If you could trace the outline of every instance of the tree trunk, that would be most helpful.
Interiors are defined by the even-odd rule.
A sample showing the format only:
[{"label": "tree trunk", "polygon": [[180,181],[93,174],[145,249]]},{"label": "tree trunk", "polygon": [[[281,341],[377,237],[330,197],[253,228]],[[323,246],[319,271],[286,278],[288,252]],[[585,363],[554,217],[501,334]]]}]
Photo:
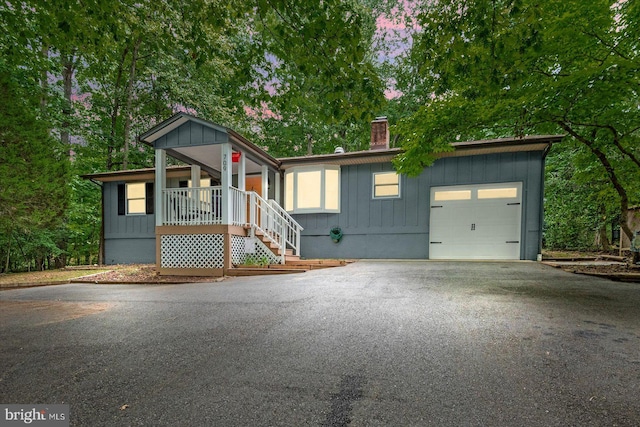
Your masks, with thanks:
[{"label": "tree trunk", "polygon": [[616,129],[613,126],[607,127],[613,136],[613,140],[614,144],[618,150],[629,158],[634,164],[640,168],[640,158],[636,157],[634,153],[622,146],[621,138]]},{"label": "tree trunk", "polygon": [[600,205],[599,210],[600,210],[601,218],[603,219],[603,223],[599,226],[598,233],[601,246],[603,251],[609,252],[611,248],[610,247],[607,229],[606,213],[606,209],[604,205]]},{"label": "tree trunk", "polygon": [[54,258],[54,267],[57,269],[65,268],[66,266],[66,255],[63,253],[58,256]]},{"label": "tree trunk", "polygon": [[63,57],[63,68],[62,72],[63,82],[63,97],[62,118],[63,116],[60,135],[61,141],[64,147],[68,148],[69,155],[71,151],[70,146],[70,134],[69,129],[71,124],[72,106],[72,81],[74,70],[73,54]]},{"label": "tree trunk", "polygon": [[312,136],[313,135],[309,134],[307,136],[307,153],[308,155],[312,155],[313,153],[313,141]]},{"label": "tree trunk", "polygon": [[131,127],[132,109],[134,90],[134,86],[136,71],[136,65],[138,58],[138,53],[142,38],[138,37],[134,45],[131,62],[127,92],[127,100],[125,121],[124,130],[124,147],[123,170],[127,170],[128,168],[129,140]]},{"label": "tree trunk", "polygon": [[7,252],[7,256],[4,271],[5,273],[9,271],[10,263],[11,244],[12,240],[12,232],[9,233],[9,238]]},{"label": "tree trunk", "polygon": [[[46,112],[48,100],[47,98],[48,86],[49,86],[47,72],[45,68],[41,72],[41,80],[40,85],[41,83],[42,92],[40,102],[40,106],[42,113]],[[43,58],[48,58],[49,48],[48,46],[43,44],[41,48],[41,54]]]},{"label": "tree trunk", "polygon": [[393,138],[391,144],[392,145],[388,148],[395,148],[397,145],[398,141],[400,137],[400,134],[395,134]]},{"label": "tree trunk", "polygon": [[107,150],[107,170],[109,171],[113,170],[115,163],[113,159],[113,154],[115,150],[115,145],[117,125],[117,119],[119,115],[120,105],[120,88],[125,60],[128,53],[128,47],[124,48],[119,66],[113,93],[114,98],[113,103],[113,108],[111,114],[111,122],[110,137]]},{"label": "tree trunk", "polygon": [[603,225],[599,227],[598,232],[599,242],[601,246],[603,251],[609,252],[610,251],[610,247],[606,225]]}]

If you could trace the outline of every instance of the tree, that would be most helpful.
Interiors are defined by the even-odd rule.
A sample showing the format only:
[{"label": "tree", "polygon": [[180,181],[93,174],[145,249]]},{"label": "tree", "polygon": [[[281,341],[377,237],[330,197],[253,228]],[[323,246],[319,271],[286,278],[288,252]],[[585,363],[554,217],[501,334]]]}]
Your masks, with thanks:
[{"label": "tree", "polygon": [[18,236],[36,236],[38,243],[34,246],[52,248],[51,240],[43,234],[56,229],[63,217],[68,203],[69,191],[68,183],[69,175],[69,164],[65,151],[58,140],[49,135],[49,124],[37,116],[39,97],[31,95],[17,85],[8,67],[0,62],[0,162],[0,233],[7,246],[1,249],[5,257],[4,270],[8,269],[12,248],[17,247],[15,243]]},{"label": "tree", "polygon": [[[260,1],[162,0],[151,2],[120,0],[116,2],[62,0],[55,2],[9,0],[0,4],[0,49],[2,70],[7,70],[7,88],[2,93],[6,117],[21,117],[25,120],[6,122],[7,147],[3,147],[5,173],[19,160],[17,141],[30,141],[25,147],[36,150],[32,163],[39,163],[41,153],[61,162],[63,169],[48,182],[1,182],[6,200],[18,197],[23,186],[27,195],[50,191],[48,184],[59,183],[59,210],[43,209],[31,212],[16,199],[9,203],[23,215],[22,222],[5,221],[0,233],[0,242],[20,251],[24,263],[44,265],[52,255],[79,257],[96,250],[98,187],[73,179],[62,182],[71,161],[74,174],[152,166],[153,151],[136,140],[137,135],[177,111],[188,111],[203,118],[228,125],[266,145],[275,155],[294,154],[296,145],[301,151],[328,152],[338,144],[352,150],[366,147],[369,121],[384,104],[382,85],[371,49],[375,26],[372,8],[384,0],[334,0],[319,2]],[[9,229],[9,225],[19,226],[21,235]],[[37,143],[48,145],[41,151]],[[30,226],[24,225],[32,213]]]},{"label": "tree", "polygon": [[405,70],[404,91],[414,100],[419,99],[423,103],[412,115],[401,121],[395,132],[402,134],[405,151],[395,162],[400,172],[417,173],[434,160],[434,153],[449,150],[449,142],[459,139],[540,133],[564,133],[584,146],[616,194],[620,215],[620,227],[630,237],[632,232],[626,225],[628,206],[638,200],[640,161],[640,111],[637,100],[640,77],[638,3],[600,0],[589,2],[558,0],[482,0],[473,2],[450,0],[434,2],[426,1],[421,5],[418,21],[422,29],[403,64]]},{"label": "tree", "polygon": [[610,228],[618,215],[616,193],[608,183],[607,177],[602,174],[598,164],[594,163],[590,152],[581,144],[572,140],[554,146],[547,160],[545,184],[545,206],[544,239],[545,247],[549,249],[589,250],[598,249],[608,250]]},{"label": "tree", "polygon": [[264,128],[260,135],[277,155],[295,155],[332,152],[337,145],[353,149],[362,149],[368,134],[368,123],[384,105],[382,81],[376,68],[372,48],[375,25],[372,10],[361,1],[333,0],[322,2],[291,2],[279,0],[262,0],[257,3],[255,22],[254,57],[263,59],[254,67],[254,114]]}]

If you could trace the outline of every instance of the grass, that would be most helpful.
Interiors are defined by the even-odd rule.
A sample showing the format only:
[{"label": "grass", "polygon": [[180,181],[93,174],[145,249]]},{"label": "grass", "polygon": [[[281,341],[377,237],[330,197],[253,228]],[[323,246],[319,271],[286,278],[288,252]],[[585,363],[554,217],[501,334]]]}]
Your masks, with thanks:
[{"label": "grass", "polygon": [[0,286],[9,286],[21,284],[39,284],[55,282],[62,282],[88,275],[105,272],[111,270],[109,267],[104,269],[89,269],[83,270],[79,269],[67,270],[63,269],[20,273],[16,273],[0,274]]}]

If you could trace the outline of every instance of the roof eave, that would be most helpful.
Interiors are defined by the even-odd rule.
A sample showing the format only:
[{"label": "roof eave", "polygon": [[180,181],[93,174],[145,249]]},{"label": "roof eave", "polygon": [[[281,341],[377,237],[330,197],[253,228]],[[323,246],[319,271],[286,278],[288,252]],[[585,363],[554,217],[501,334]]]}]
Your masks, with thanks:
[{"label": "roof eave", "polygon": [[[457,142],[451,143],[455,150],[436,154],[438,158],[472,155],[490,154],[499,152],[528,151],[545,151],[549,145],[561,141],[565,135],[538,135],[519,138],[501,138],[497,139]],[[400,147],[383,150],[371,150],[343,153],[336,153],[282,158],[278,159],[282,167],[286,169],[293,166],[322,163],[329,164],[355,164],[385,162],[390,160],[403,151]]]},{"label": "roof eave", "polygon": [[[155,179],[155,168],[145,168],[143,169],[137,169],[120,171],[102,172],[98,173],[81,175],[81,178],[91,180],[103,182],[142,180],[151,180]],[[167,169],[167,177],[173,177],[190,176],[191,168],[190,166],[169,166]]]}]

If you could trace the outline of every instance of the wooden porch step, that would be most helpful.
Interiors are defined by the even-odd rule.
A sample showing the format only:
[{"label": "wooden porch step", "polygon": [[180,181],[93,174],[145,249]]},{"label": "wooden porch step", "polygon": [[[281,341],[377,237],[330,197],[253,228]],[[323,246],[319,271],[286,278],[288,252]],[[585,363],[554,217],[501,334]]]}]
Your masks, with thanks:
[{"label": "wooden porch step", "polygon": [[347,260],[327,259],[304,259],[302,260],[297,257],[299,259],[289,259],[287,256],[286,261],[286,265],[295,266],[304,266],[309,269],[314,269],[335,267],[344,266],[351,262]]},{"label": "wooden porch step", "polygon": [[235,277],[244,276],[277,275],[282,274],[290,274],[306,272],[308,270],[304,268],[285,268],[284,265],[281,265],[277,267],[268,266],[270,267],[246,267],[234,268],[227,271],[227,276],[233,276]]},{"label": "wooden porch step", "polygon": [[283,274],[300,273],[315,269],[337,267],[345,265],[353,261],[346,260],[324,259],[301,260],[296,256],[294,260],[287,258],[286,264],[274,264],[261,267],[239,267],[231,269],[227,271],[227,276],[249,276],[266,275]]}]

